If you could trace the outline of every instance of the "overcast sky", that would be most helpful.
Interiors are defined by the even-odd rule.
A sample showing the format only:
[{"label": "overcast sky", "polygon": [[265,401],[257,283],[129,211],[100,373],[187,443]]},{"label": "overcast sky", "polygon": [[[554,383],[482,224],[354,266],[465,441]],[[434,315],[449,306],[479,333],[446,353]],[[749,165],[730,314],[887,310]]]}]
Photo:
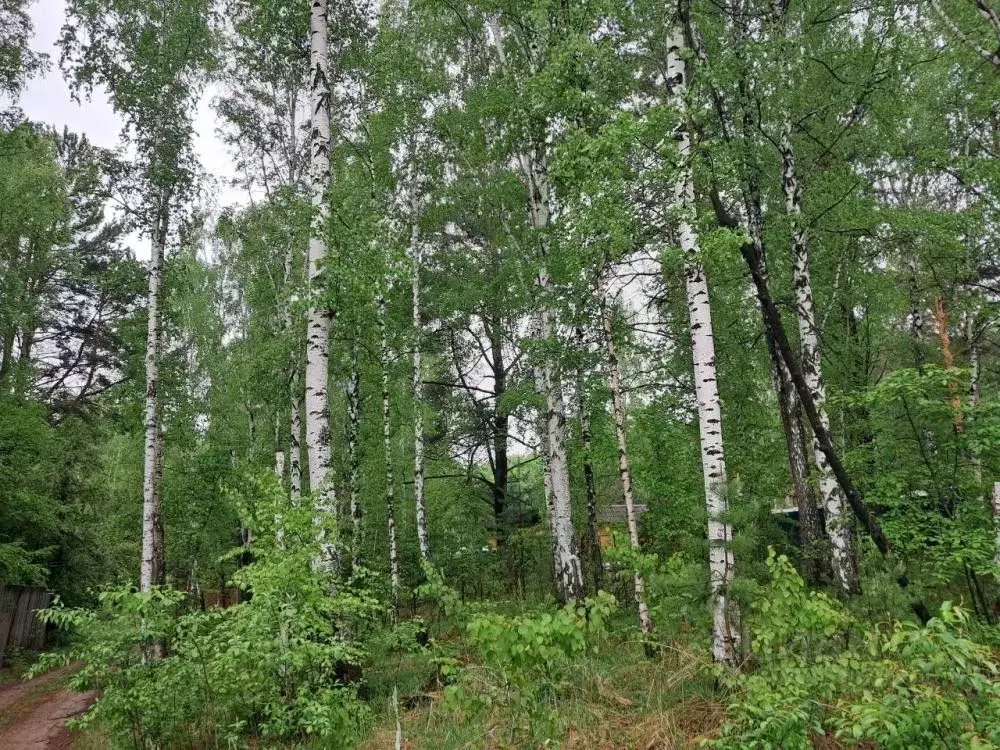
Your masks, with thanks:
[{"label": "overcast sky", "polygon": [[[19,103],[29,119],[49,124],[61,131],[64,127],[87,136],[93,144],[108,148],[118,147],[122,123],[109,103],[106,91],[95,90],[90,100],[83,99],[79,104],[73,101],[69,87],[59,67],[59,51],[56,45],[64,22],[65,0],[38,0],[28,8],[35,30],[34,50],[48,54],[51,60],[48,73],[30,80]],[[211,106],[212,89],[202,97],[195,119],[195,150],[202,167],[215,178],[210,194],[214,196],[215,208],[246,201],[242,192],[228,185],[233,176],[230,159],[225,146],[216,135],[217,121]],[[149,258],[148,242],[135,238],[134,249],[139,258]]]}]

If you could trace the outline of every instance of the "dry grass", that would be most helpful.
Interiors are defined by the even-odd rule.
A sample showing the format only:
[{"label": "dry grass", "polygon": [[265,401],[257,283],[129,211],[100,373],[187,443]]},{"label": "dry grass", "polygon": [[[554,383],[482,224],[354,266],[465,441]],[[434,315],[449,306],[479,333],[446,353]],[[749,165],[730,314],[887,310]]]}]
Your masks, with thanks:
[{"label": "dry grass", "polygon": [[[570,666],[554,706],[564,729],[557,746],[571,750],[607,750],[625,748],[640,750],[679,750],[698,747],[700,740],[716,735],[724,719],[724,707],[712,697],[710,663],[699,650],[687,645],[670,645],[663,647],[656,658],[647,658],[638,642],[610,641],[595,655]],[[467,716],[442,708],[439,694],[431,694],[432,701],[402,713],[403,747],[418,749],[455,750],[462,748],[525,748],[525,741],[515,742],[510,738],[524,735],[517,730],[525,718],[512,715],[502,699],[492,706],[487,716]],[[383,712],[376,728],[365,747],[369,750],[390,750],[395,748],[395,716],[390,712]],[[483,682],[482,688],[497,690],[497,675],[473,665],[466,676],[475,692],[475,683]]]}]

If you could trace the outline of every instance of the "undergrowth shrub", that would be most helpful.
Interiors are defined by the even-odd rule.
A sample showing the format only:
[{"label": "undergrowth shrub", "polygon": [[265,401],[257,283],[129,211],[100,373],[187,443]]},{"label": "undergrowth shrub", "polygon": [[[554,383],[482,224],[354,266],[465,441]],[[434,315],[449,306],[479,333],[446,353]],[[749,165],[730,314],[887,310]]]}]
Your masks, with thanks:
[{"label": "undergrowth shrub", "polygon": [[559,738],[564,730],[557,705],[573,662],[596,650],[606,630],[606,620],[616,608],[614,597],[600,591],[596,597],[577,603],[571,603],[553,612],[546,611],[514,617],[497,614],[483,614],[472,617],[466,628],[469,643],[482,660],[479,664],[460,667],[455,660],[444,664],[443,671],[454,681],[446,689],[446,706],[456,712],[459,721],[485,719],[498,740],[517,746],[534,745]]},{"label": "undergrowth shrub", "polygon": [[672,640],[682,636],[687,640],[701,636],[704,646],[708,649],[711,622],[710,603],[707,595],[709,584],[707,568],[701,560],[690,560],[677,553],[664,560],[656,554],[635,549],[624,532],[616,532],[614,546],[604,552],[607,561],[613,565],[613,575],[620,579],[631,597],[634,587],[634,573],[638,572],[643,576],[646,592],[646,602],[650,609],[654,630],[650,638],[660,640]]},{"label": "undergrowth shrub", "polygon": [[333,590],[330,576],[317,572],[315,562],[320,552],[312,511],[307,504],[290,508],[273,479],[248,480],[243,492],[234,496],[248,527],[254,530],[253,561],[233,577],[251,599],[228,609],[186,612],[187,595],[164,587],[145,594],[122,589],[102,592],[95,610],[69,609],[57,606],[42,613],[44,620],[75,632],[75,646],[46,660],[38,669],[60,662],[80,661],[83,666],[72,679],[75,689],[100,689],[100,698],[78,724],[102,723],[119,746],[160,747],[246,746],[253,736],[269,745],[279,740],[322,738],[325,747],[352,747],[366,721],[367,710],[357,697],[355,687],[338,679],[347,665],[360,665],[363,654],[357,638],[380,612],[380,605],[368,592],[340,585]]},{"label": "undergrowth shrub", "polygon": [[788,559],[771,551],[767,564],[773,580],[766,596],[754,604],[750,624],[756,668],[725,678],[732,691],[728,720],[716,748],[811,748],[813,735],[833,735],[848,745],[870,740],[885,750],[913,748],[1000,748],[1000,672],[988,649],[967,637],[968,614],[946,602],[926,627],[904,622],[865,628],[836,601],[822,593],[808,590]]}]

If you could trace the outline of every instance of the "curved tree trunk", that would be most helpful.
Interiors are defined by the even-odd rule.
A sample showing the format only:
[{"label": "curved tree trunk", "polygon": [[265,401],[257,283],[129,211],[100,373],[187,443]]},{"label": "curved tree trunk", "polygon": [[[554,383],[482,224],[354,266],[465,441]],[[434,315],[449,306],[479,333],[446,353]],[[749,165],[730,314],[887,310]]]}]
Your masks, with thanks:
[{"label": "curved tree trunk", "polygon": [[740,640],[738,608],[729,596],[735,567],[731,545],[732,528],[728,521],[727,477],[722,434],[721,403],[718,391],[714,341],[707,279],[700,255],[699,239],[694,223],[695,214],[692,160],[692,141],[688,125],[686,43],[683,27],[678,24],[671,31],[667,61],[666,83],[670,101],[680,114],[680,121],[673,135],[681,162],[673,191],[674,209],[678,215],[676,233],[685,261],[685,283],[692,341],[694,376],[699,422],[702,462],[708,519],[709,558],[713,612],[713,656],[717,662],[731,665],[736,663]]},{"label": "curved tree trunk", "polygon": [[[604,339],[606,363],[608,370],[612,399],[612,407],[618,450],[619,476],[621,483],[626,511],[626,518],[632,547],[636,550],[640,550],[640,544],[632,483],[632,477],[628,458],[627,447],[625,403],[622,385],[621,370],[613,337],[612,318],[605,299],[599,301],[602,328]],[[644,595],[645,583],[641,574],[638,570],[634,572],[634,596],[637,604],[641,631],[645,634],[652,632],[652,623]]]}]

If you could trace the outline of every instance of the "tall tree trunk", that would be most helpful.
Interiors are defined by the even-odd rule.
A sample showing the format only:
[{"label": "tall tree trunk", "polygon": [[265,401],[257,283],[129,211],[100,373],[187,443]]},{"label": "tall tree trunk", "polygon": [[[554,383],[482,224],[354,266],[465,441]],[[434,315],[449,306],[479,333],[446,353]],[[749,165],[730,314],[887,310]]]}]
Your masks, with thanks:
[{"label": "tall tree trunk", "polygon": [[[830,431],[830,422],[826,407],[826,392],[822,372],[821,346],[816,321],[811,281],[810,252],[802,217],[802,192],[797,177],[796,159],[791,140],[791,122],[787,120],[781,132],[780,147],[782,166],[782,184],[790,227],[790,236],[793,259],[796,314],[800,337],[803,374],[812,396],[812,400],[825,430]],[[846,499],[825,455],[814,440],[814,456],[819,475],[820,490],[826,515],[826,529],[832,552],[832,568],[837,585],[842,593],[848,596],[859,592],[859,580],[849,516],[846,507]]]},{"label": "tall tree trunk", "polygon": [[[826,457],[837,480],[840,485],[855,516],[867,531],[876,547],[883,556],[888,556],[892,551],[892,545],[865,500],[863,494],[854,482],[840,458],[828,431],[820,418],[812,398],[812,394],[789,343],[780,315],[771,296],[757,249],[752,243],[745,243],[740,250],[750,272],[759,300],[765,327],[769,329],[785,362],[818,445]],[[921,599],[911,600],[911,608],[924,624],[930,620],[930,613]],[[908,589],[910,581],[905,571],[897,578],[897,582],[904,591]]]},{"label": "tall tree trunk", "polygon": [[416,513],[416,526],[420,553],[423,560],[430,560],[429,536],[424,493],[424,431],[422,363],[421,358],[422,332],[420,275],[421,263],[421,246],[418,226],[414,217],[411,233],[412,273],[412,308],[414,341],[413,346],[413,381],[414,437],[414,479],[413,483]]},{"label": "tall tree trunk", "polygon": [[301,417],[302,400],[299,390],[300,381],[298,374],[298,365],[293,370],[290,382],[289,462],[289,474],[290,498],[293,505],[297,505],[300,500],[302,488],[301,459],[301,436],[302,432]]},{"label": "tall tree trunk", "polygon": [[[603,560],[598,527],[596,480],[593,465],[593,446],[590,410],[587,402],[585,373],[580,366],[577,370],[576,384],[581,440],[583,451],[583,469],[585,484],[587,511],[587,543],[595,593],[603,588]],[[577,344],[581,352],[586,348],[583,327],[578,325],[576,329]]]},{"label": "tall tree trunk", "polygon": [[[811,584],[819,583],[823,571],[830,567],[825,563],[825,551],[820,548],[824,533],[814,488],[810,479],[808,452],[800,402],[787,367],[782,359],[773,335],[765,327],[772,383],[778,399],[779,409],[786,445],[791,483],[798,511],[799,539],[804,558],[805,578]],[[750,237],[761,259],[765,279],[768,272],[764,249],[763,226],[759,187],[755,173],[750,173],[744,198]],[[748,115],[744,115],[744,135],[752,133],[752,123]]]},{"label": "tall tree trunk", "polygon": [[[968,398],[973,421],[976,417],[978,408],[981,404],[981,380],[980,343],[977,328],[977,318],[975,313],[967,313],[965,320],[965,333],[969,354],[969,361],[970,377]],[[978,449],[974,447],[972,451],[972,460],[974,473],[978,487],[982,488],[983,483],[982,460]]]},{"label": "tall tree trunk", "polygon": [[[626,518],[632,547],[636,550],[640,550],[640,544],[632,483],[632,477],[628,458],[627,445],[625,403],[622,385],[621,370],[614,342],[611,314],[607,307],[606,299],[599,300],[601,322],[604,340],[606,365],[608,370],[612,399],[612,407],[618,450],[619,479],[621,483],[626,511]],[[645,583],[640,571],[636,570],[634,574],[634,592],[638,610],[641,631],[645,634],[652,632],[652,623],[644,595]]]},{"label": "tall tree trunk", "polygon": [[[949,327],[949,318],[943,297],[939,295],[934,298],[934,311],[936,326],[946,370],[952,372],[955,368],[955,360],[952,348]],[[953,425],[956,432],[962,432],[964,428],[964,423],[961,398],[959,394],[957,385],[953,382],[949,382],[948,387],[950,398],[950,403],[953,410]]]},{"label": "tall tree trunk", "polygon": [[[288,242],[283,261],[283,284],[284,298],[282,302],[281,319],[282,334],[293,343],[293,354],[288,365],[288,380],[290,413],[289,418],[289,446],[288,455],[290,497],[292,504],[298,504],[301,494],[301,396],[299,390],[299,347],[294,344],[296,335],[291,305],[294,252],[294,245]],[[284,470],[278,476],[283,480]]]},{"label": "tall tree trunk", "polygon": [[[996,530],[995,553],[995,564],[1000,571],[1000,482],[995,482],[993,486],[992,499],[992,512],[994,524]],[[1000,578],[1000,573],[997,577]]]},{"label": "tall tree trunk", "polygon": [[490,343],[491,359],[490,364],[493,381],[494,410],[492,417],[493,467],[493,480],[490,486],[492,507],[498,548],[502,548],[506,542],[507,522],[506,515],[509,474],[508,444],[509,416],[502,402],[506,389],[506,368],[500,322],[483,316],[483,321],[485,330]]},{"label": "tall tree trunk", "polygon": [[[582,570],[573,532],[568,463],[566,451],[566,414],[559,368],[549,355],[545,355],[535,380],[546,397],[545,438],[541,443],[547,447],[546,463],[548,476],[555,571],[560,598],[575,601],[583,596]],[[519,170],[528,192],[530,225],[537,232],[537,254],[541,262],[537,280],[541,301],[536,317],[536,328],[541,341],[551,342],[554,332],[550,306],[551,282],[545,262],[549,250],[545,234],[551,221],[551,195],[544,144],[536,144],[528,151],[517,155]],[[487,41],[494,50],[501,68],[507,67],[502,32],[495,18],[487,18]]]},{"label": "tall tree trunk", "polygon": [[306,440],[310,490],[316,496],[316,510],[321,516],[332,515],[335,509],[335,497],[330,475],[331,459],[328,392],[328,371],[329,345],[332,314],[320,297],[322,265],[327,253],[325,237],[329,213],[326,195],[331,180],[330,155],[331,130],[330,126],[328,24],[327,0],[310,0],[310,101],[311,107],[310,142],[310,183],[313,214],[308,250],[309,301],[305,382]]},{"label": "tall tree trunk", "polygon": [[[818,545],[824,534],[813,486],[809,477],[809,462],[800,404],[788,371],[783,362],[773,337],[766,329],[772,384],[776,392],[786,445],[791,483],[799,515],[799,539],[805,554],[805,576],[810,583],[818,582],[823,564]],[[767,273],[758,165],[748,159],[743,166],[742,194],[747,232],[760,258],[765,278]],[[741,126],[743,140],[753,142],[758,127],[755,121],[755,109],[749,101],[749,71],[744,67],[740,70],[738,82],[739,99],[742,106]],[[735,141],[734,125],[728,101],[717,88],[712,87],[711,94],[714,108],[722,126],[723,137],[729,144]],[[742,5],[736,5],[729,25],[734,45],[742,44],[745,30]],[[704,64],[708,64],[708,57],[694,23],[688,14],[683,19],[696,48],[696,57]],[[712,197],[717,213],[724,211],[713,190]]]},{"label": "tall tree trunk", "polygon": [[381,399],[382,409],[382,424],[386,495],[387,523],[391,585],[394,610],[398,600],[400,585],[400,580],[395,519],[395,495],[391,432],[390,389],[390,355],[386,319],[387,313],[385,296],[379,292],[376,302],[378,309],[378,324],[380,336]]},{"label": "tall tree trunk", "polygon": [[[582,571],[573,531],[568,461],[566,449],[566,414],[559,368],[549,355],[545,355],[541,368],[541,381],[546,400],[547,462],[550,484],[555,573],[561,597],[567,601],[583,597]],[[544,261],[537,278],[538,288],[543,299],[537,316],[540,341],[550,342],[555,338],[548,298],[551,293],[551,283],[544,260],[548,253],[547,242],[543,234],[549,226],[550,214],[550,195],[544,152],[539,151],[529,158],[522,158],[522,172],[528,184],[532,227],[539,232],[539,255]]]},{"label": "tall tree trunk", "polygon": [[148,298],[147,349],[145,358],[146,380],[146,393],[144,418],[145,432],[142,545],[140,575],[140,592],[149,592],[154,586],[162,584],[164,572],[164,556],[159,484],[162,472],[161,465],[162,448],[158,404],[158,367],[160,344],[160,296],[162,284],[165,247],[169,223],[169,198],[164,190],[158,200],[156,221],[151,240],[151,260],[148,284]]},{"label": "tall tree trunk", "polygon": [[822,521],[816,500],[814,489],[809,476],[809,464],[805,428],[802,422],[802,411],[800,402],[790,377],[770,334],[766,332],[771,360],[772,379],[779,399],[779,406],[788,455],[791,481],[798,511],[799,540],[804,556],[805,578],[812,585],[819,584],[824,571],[829,569],[829,565],[824,563],[825,553],[819,547],[824,534]]},{"label": "tall tree trunk", "polygon": [[348,491],[349,495],[349,510],[351,518],[351,559],[352,569],[356,569],[360,562],[360,555],[362,508],[360,502],[360,471],[361,467],[359,446],[360,430],[360,391],[359,346],[360,330],[355,329],[350,352],[350,370],[347,386],[348,415],[347,438],[349,469]]},{"label": "tall tree trunk", "polygon": [[717,662],[731,665],[736,663],[741,638],[738,606],[729,598],[735,563],[731,546],[732,528],[728,520],[727,479],[722,430],[721,405],[718,390],[714,341],[707,279],[700,254],[699,240],[694,222],[695,214],[691,135],[688,124],[686,42],[683,27],[678,24],[672,29],[669,41],[666,77],[669,99],[681,117],[673,136],[681,163],[673,191],[674,208],[678,215],[676,233],[685,261],[685,283],[691,330],[695,389],[698,409],[702,461],[708,520],[709,559],[713,610],[713,656]]},{"label": "tall tree trunk", "polygon": [[[569,475],[566,445],[566,418],[562,387],[549,368],[542,366],[542,381],[546,396],[546,417],[545,421],[548,455],[547,461],[554,550],[555,573],[561,598],[567,601],[580,599],[583,595],[582,571],[573,532],[571,500],[569,489]],[[543,332],[548,324],[543,320]]]}]

